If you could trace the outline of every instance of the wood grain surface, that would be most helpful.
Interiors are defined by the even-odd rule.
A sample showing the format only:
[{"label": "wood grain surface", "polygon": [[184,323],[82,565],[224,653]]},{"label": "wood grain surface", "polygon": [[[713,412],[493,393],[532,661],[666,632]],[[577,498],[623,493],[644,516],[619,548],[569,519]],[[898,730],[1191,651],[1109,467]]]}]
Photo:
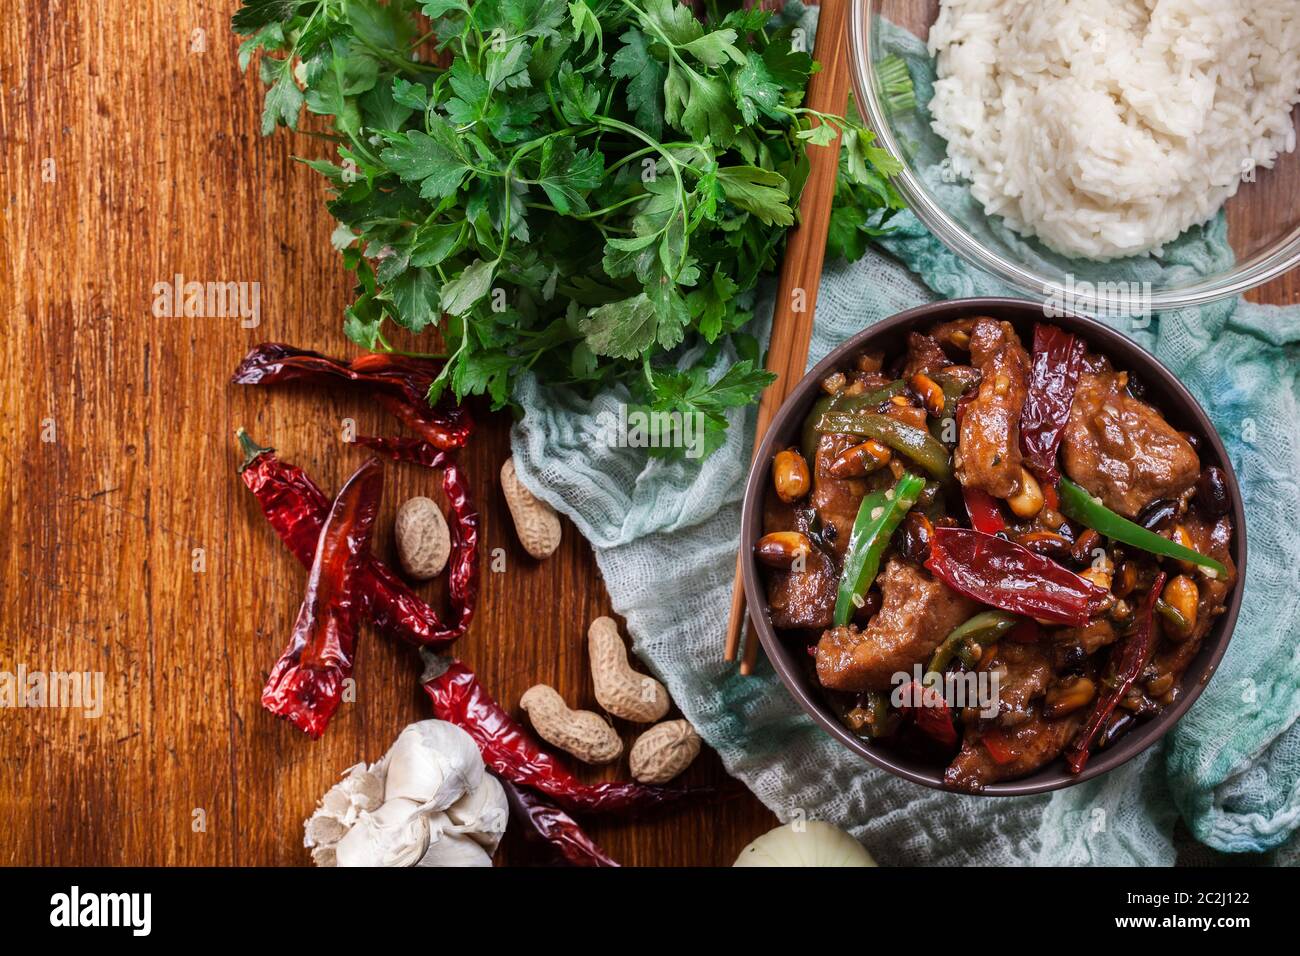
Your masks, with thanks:
[{"label": "wood grain surface", "polygon": [[[0,709],[0,864],[302,864],[301,823],[340,770],[382,754],[405,723],[426,717],[415,654],[365,631],[359,647],[357,701],[343,706],[323,740],[315,744],[259,708],[259,691],[292,626],[305,574],[277,541],[238,479],[232,432],[240,424],[334,490],[362,457],[340,441],[346,417],[371,434],[392,428],[358,400],[301,389],[262,391],[228,386],[229,371],[252,344],[269,339],[332,352],[346,351],[339,326],[350,283],[333,250],[321,179],[291,157],[324,155],[324,144],[302,136],[259,137],[260,85],[239,74],[227,22],[236,2],[114,4],[81,0],[21,0],[7,9],[0,37],[0,145],[4,146],[0,305],[5,324],[0,398],[5,434],[0,446],[0,671],[90,671],[104,674],[105,708],[98,719],[61,709]],[[479,615],[459,652],[501,700],[513,706],[532,682],[551,682],[574,703],[593,704],[584,648],[586,623],[610,608],[589,549],[570,525],[560,552],[542,565],[530,561],[515,541],[494,476],[507,453],[507,419],[486,420],[467,457],[483,514],[483,555],[504,547],[508,570],[486,575]],[[592,822],[592,836],[626,864],[729,864],[741,847],[776,821],[706,753],[684,782],[717,784],[733,797],[642,823]],[[153,287],[179,274],[190,280],[259,283],[260,325],[245,329],[238,318],[157,317]],[[411,494],[441,495],[434,477],[396,464],[389,468],[384,514]],[[510,834],[499,862],[533,862],[537,857]],[[1296,301],[1294,276],[1267,289],[1265,301]]]},{"label": "wood grain surface", "polygon": [[[0,864],[303,864],[302,821],[343,768],[381,756],[404,724],[430,715],[418,687],[419,656],[366,630],[359,644],[356,703],[344,704],[323,739],[315,743],[259,707],[260,690],[293,625],[306,575],[272,533],[237,476],[233,430],[240,424],[333,491],[363,458],[340,441],[344,418],[353,417],[362,433],[393,433],[394,425],[358,399],[304,389],[260,390],[228,386],[229,373],[252,344],[273,339],[333,353],[354,352],[340,332],[351,285],[329,240],[322,180],[291,155],[325,155],[325,143],[285,133],[261,139],[259,84],[239,74],[227,22],[235,4],[39,2],[11,6],[0,40],[4,166],[2,310],[7,334],[0,399],[7,438],[0,446],[3,609],[0,671],[102,671],[107,704],[98,720],[64,710],[0,709]],[[594,705],[585,649],[586,624],[610,607],[590,549],[569,524],[559,553],[539,565],[518,546],[495,476],[508,453],[509,418],[485,416],[466,458],[483,516],[483,558],[504,547],[507,571],[485,575],[479,614],[457,652],[511,708],[528,685],[549,682],[575,704]],[[590,822],[589,833],[627,865],[730,864],[746,842],[777,823],[706,751],[682,781],[721,786],[730,798],[639,823]],[[158,318],[152,288],[179,273],[191,280],[260,282],[260,326],[243,329],[238,318]],[[381,527],[411,494],[441,495],[436,477],[409,466],[389,465]],[[510,833],[497,862],[532,862],[539,857]],[[392,555],[387,534],[376,550]]]}]

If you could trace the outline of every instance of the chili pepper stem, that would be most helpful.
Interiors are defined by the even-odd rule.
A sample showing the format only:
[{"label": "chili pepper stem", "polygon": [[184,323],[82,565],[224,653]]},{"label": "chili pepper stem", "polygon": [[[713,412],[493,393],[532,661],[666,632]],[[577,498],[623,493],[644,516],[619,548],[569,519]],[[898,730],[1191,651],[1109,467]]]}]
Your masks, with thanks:
[{"label": "chili pepper stem", "polygon": [[419,653],[424,666],[420,679],[422,685],[438,678],[447,671],[453,660],[450,656],[439,654],[427,648],[421,647]]},{"label": "chili pepper stem", "polygon": [[256,458],[263,454],[273,453],[276,449],[269,447],[263,447],[256,444],[242,426],[236,429],[235,435],[244,454],[244,459],[237,472],[243,473],[253,462]]}]

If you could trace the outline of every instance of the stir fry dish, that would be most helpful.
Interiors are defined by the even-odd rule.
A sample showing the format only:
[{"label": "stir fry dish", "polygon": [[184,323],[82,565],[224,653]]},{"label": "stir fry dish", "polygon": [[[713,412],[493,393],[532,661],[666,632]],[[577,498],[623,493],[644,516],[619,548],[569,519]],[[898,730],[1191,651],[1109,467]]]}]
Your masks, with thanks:
[{"label": "stir fry dish", "polygon": [[945,785],[968,792],[1031,774],[1059,757],[1078,774],[1093,750],[1105,747],[1179,698],[1180,680],[1233,589],[1232,526],[1226,477],[1218,466],[1201,467],[1201,437],[1174,428],[1147,398],[1141,382],[1056,325],[1038,323],[1028,349],[1008,322],[975,315],[910,334],[901,355],[866,352],[828,377],[802,428],[801,443],[775,453],[755,557],[763,569],[769,617],[783,639],[807,646],[809,666],[845,726],[858,735],[945,763]]}]

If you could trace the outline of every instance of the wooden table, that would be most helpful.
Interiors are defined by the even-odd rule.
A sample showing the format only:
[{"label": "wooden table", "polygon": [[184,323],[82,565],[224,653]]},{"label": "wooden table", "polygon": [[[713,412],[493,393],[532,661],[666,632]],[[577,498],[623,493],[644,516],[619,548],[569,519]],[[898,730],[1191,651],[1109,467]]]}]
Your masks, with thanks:
[{"label": "wooden table", "polygon": [[[125,5],[20,0],[0,38],[0,134],[4,155],[0,304],[7,337],[0,390],[6,438],[0,446],[0,526],[5,533],[0,671],[96,671],[104,674],[106,702],[101,717],[54,709],[0,709],[0,811],[9,838],[0,842],[2,864],[304,864],[300,824],[341,769],[381,755],[405,723],[429,716],[416,684],[419,665],[412,651],[364,633],[356,673],[359,698],[343,707],[323,740],[315,744],[259,708],[259,690],[293,623],[305,575],[275,539],[237,477],[233,430],[241,424],[333,490],[361,459],[339,441],[346,417],[373,434],[389,424],[355,399],[299,390],[260,391],[227,386],[229,371],[252,344],[269,339],[332,352],[345,350],[340,325],[350,281],[332,251],[320,177],[290,159],[295,152],[323,155],[323,144],[290,134],[259,137],[260,85],[239,73],[227,24],[235,0],[184,8],[154,0]],[[507,419],[486,421],[467,456],[483,514],[484,550],[506,549],[507,572],[487,575],[478,617],[460,652],[496,695],[511,706],[532,682],[551,682],[573,703],[593,703],[584,647],[587,622],[610,608],[589,549],[570,525],[559,553],[542,565],[529,561],[516,543],[494,476],[508,452]],[[593,823],[589,831],[617,858],[629,864],[730,864],[742,845],[777,822],[747,791],[734,799],[635,824]],[[156,316],[154,285],[185,279],[260,283],[260,325],[246,329],[238,319]],[[413,493],[439,494],[429,474],[390,467],[385,512]],[[706,753],[683,779],[689,784],[729,783],[715,756]],[[530,862],[533,854],[509,837],[498,861]],[[1295,301],[1297,285],[1291,279],[1266,291],[1265,301]]]},{"label": "wooden table", "polygon": [[[332,228],[320,176],[290,158],[297,152],[324,156],[325,144],[292,134],[259,137],[260,84],[238,72],[228,21],[234,0],[188,8],[152,1],[134,5],[21,3],[0,38],[3,87],[0,126],[5,152],[2,311],[9,340],[4,352],[1,526],[5,534],[0,670],[102,671],[107,701],[98,720],[61,710],[0,710],[0,812],[10,838],[0,841],[3,864],[302,864],[302,824],[317,800],[346,766],[380,757],[406,723],[431,716],[417,685],[419,656],[368,631],[360,642],[356,702],[344,706],[317,744],[260,709],[260,687],[292,628],[305,576],[269,529],[235,472],[239,460],[231,435],[240,424],[333,490],[363,458],[339,441],[345,417],[367,433],[391,433],[396,426],[355,399],[299,389],[258,390],[227,385],[230,371],[253,343],[272,339],[334,353],[355,352],[340,332],[351,283],[328,239]],[[518,545],[495,477],[508,452],[508,415],[486,416],[466,458],[483,516],[483,555],[504,547],[508,571],[485,575],[480,611],[459,652],[498,698],[512,707],[531,683],[550,682],[575,703],[594,704],[585,650],[586,624],[611,608],[589,547],[570,524],[559,553],[538,565]],[[628,864],[730,864],[744,844],[777,823],[707,752],[682,780],[742,791],[733,799],[634,824],[591,823],[589,831],[614,857]],[[240,319],[156,317],[153,288],[180,273],[188,280],[260,282],[260,326],[243,329]],[[384,526],[406,496],[440,493],[434,476],[396,464],[388,469]],[[531,851],[509,838],[498,861],[529,862]]]}]

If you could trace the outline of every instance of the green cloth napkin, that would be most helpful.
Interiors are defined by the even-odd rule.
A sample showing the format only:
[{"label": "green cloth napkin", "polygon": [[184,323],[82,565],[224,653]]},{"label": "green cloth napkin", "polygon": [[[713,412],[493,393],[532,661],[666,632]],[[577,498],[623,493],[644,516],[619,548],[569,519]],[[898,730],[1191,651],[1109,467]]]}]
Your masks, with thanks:
[{"label": "green cloth napkin", "polygon": [[[1224,662],[1200,699],[1161,744],[1109,774],[1064,791],[1027,798],[982,798],[931,791],[875,769],[828,736],[798,709],[765,662],[747,679],[722,661],[722,639],[735,565],[741,496],[752,448],[753,408],[734,413],[725,446],[702,462],[669,462],[605,443],[603,426],[629,396],[616,390],[586,402],[523,377],[514,395],[526,411],[511,435],[518,474],[532,491],[571,518],[593,547],[615,610],[626,618],[636,654],[664,681],[676,703],[732,772],[783,820],[802,815],[835,823],[853,832],[883,864],[1172,864],[1179,858],[1173,831],[1180,816],[1191,834],[1213,849],[1228,852],[1265,851],[1283,845],[1300,825],[1300,663],[1296,637],[1300,614],[1300,482],[1299,413],[1300,308],[1270,308],[1239,301],[1156,315],[1145,329],[1116,326],[1164,361],[1206,407],[1228,448],[1246,499],[1249,553],[1244,606]],[[831,264],[823,276],[809,365],[846,338],[891,314],[937,297],[1010,294],[1007,288],[956,258],[907,213],[877,251],[855,264]],[[1136,279],[1171,269],[1210,272],[1231,256],[1222,219],[1181,239],[1162,259],[1133,262]],[[928,103],[932,66],[919,40],[899,30],[890,39],[909,63],[921,103]],[[713,371],[719,376],[736,357],[727,353]],[[770,299],[756,312],[770,323]],[[1296,841],[1279,858],[1297,859]]]}]

